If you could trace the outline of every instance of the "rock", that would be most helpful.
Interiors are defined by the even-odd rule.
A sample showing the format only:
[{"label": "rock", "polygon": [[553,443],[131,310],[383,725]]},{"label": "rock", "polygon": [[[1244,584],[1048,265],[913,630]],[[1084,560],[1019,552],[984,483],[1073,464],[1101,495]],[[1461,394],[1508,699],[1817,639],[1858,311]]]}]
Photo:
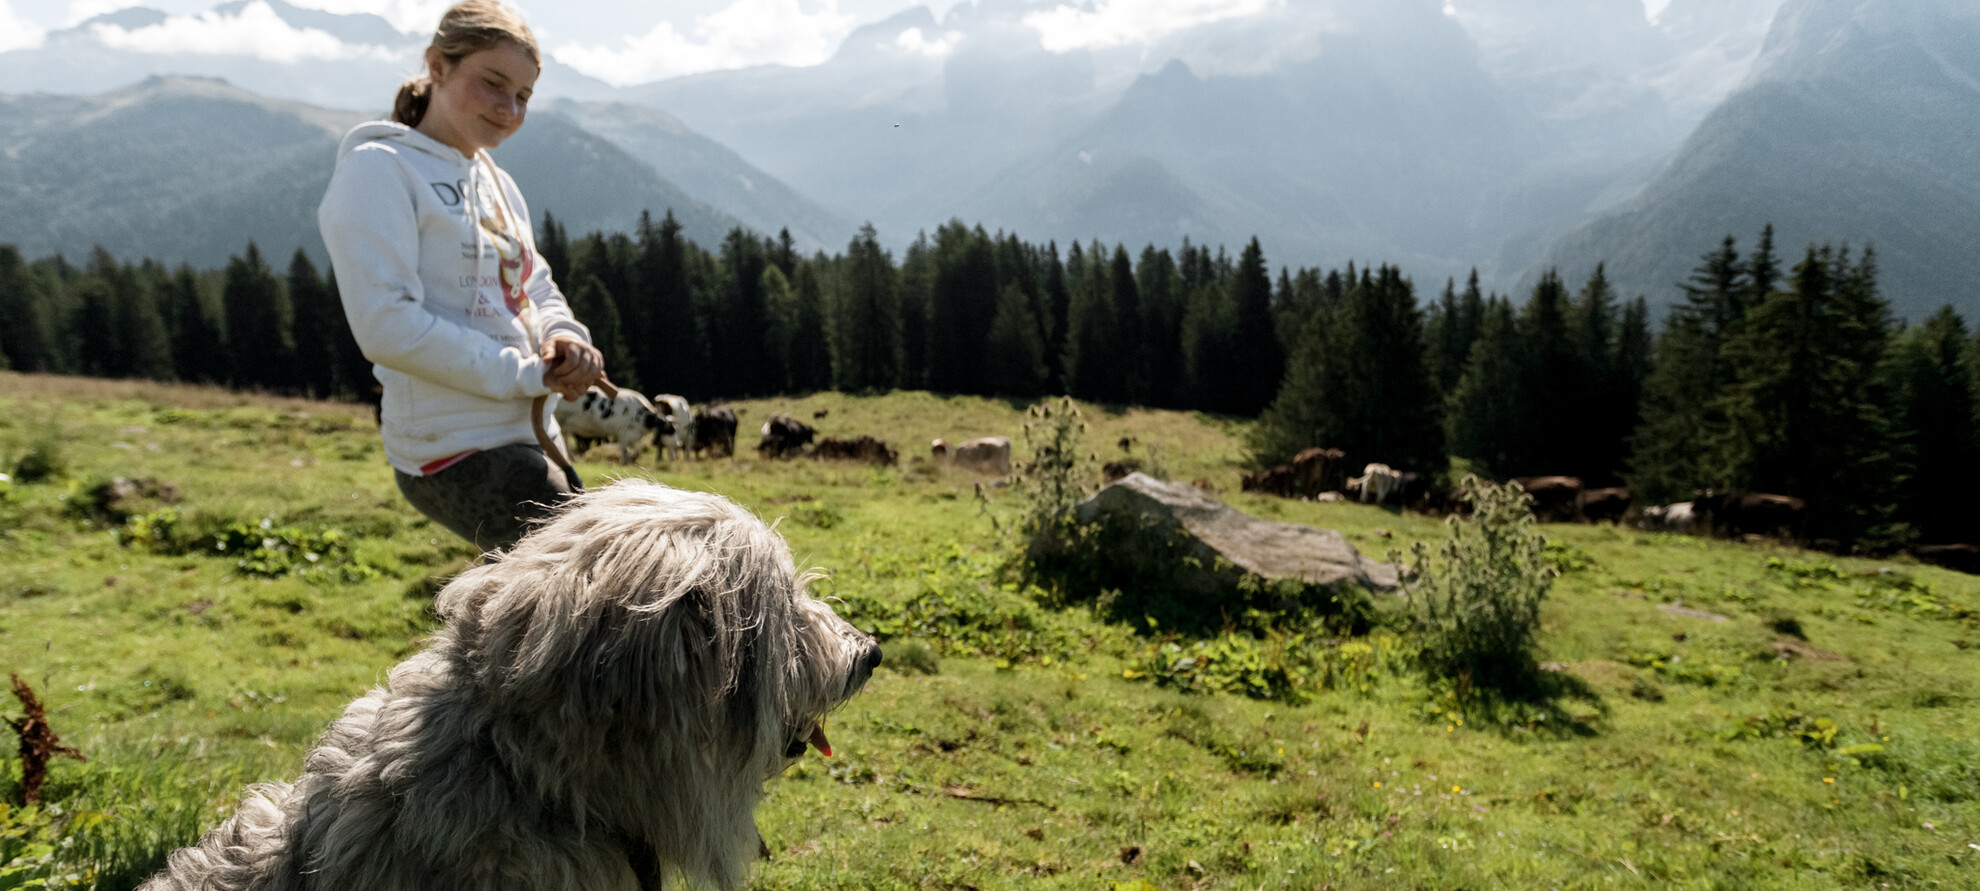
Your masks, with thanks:
[{"label": "rock", "polygon": [[1126,551],[1111,555],[1118,559],[1160,560],[1167,549],[1179,543],[1196,562],[1176,568],[1176,581],[1185,588],[1205,595],[1230,590],[1246,572],[1274,581],[1289,580],[1329,587],[1349,583],[1384,592],[1398,587],[1397,568],[1362,556],[1340,532],[1252,517],[1191,486],[1166,483],[1136,472],[1110,485],[1075,507],[1076,519],[1125,535]]}]

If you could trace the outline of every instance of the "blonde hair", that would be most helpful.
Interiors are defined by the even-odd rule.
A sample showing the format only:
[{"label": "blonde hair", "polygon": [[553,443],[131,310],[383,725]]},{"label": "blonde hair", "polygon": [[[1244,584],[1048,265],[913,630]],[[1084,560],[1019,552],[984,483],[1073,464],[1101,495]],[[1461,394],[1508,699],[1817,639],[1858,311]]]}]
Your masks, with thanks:
[{"label": "blonde hair", "polygon": [[[533,34],[520,15],[497,0],[464,0],[449,8],[441,18],[428,48],[438,50],[449,63],[457,63],[468,55],[498,46],[505,40],[519,45],[541,66],[541,56]],[[423,118],[429,103],[433,84],[430,69],[402,83],[394,102],[391,120],[416,128]]]}]

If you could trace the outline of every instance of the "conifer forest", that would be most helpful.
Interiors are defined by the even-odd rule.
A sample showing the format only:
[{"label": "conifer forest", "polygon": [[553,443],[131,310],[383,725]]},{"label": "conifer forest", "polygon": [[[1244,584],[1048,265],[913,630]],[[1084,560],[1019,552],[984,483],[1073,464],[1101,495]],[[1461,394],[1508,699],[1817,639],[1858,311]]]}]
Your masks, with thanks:
[{"label": "conifer forest", "polygon": [[[547,215],[536,233],[539,249],[619,384],[706,401],[821,391],[921,390],[1025,399],[1060,393],[1103,404],[1174,408],[1259,419],[1246,441],[1258,466],[1282,462],[1309,445],[1341,449],[1355,468],[1374,461],[1448,481],[1470,471],[1499,479],[1555,473],[1632,489],[1639,505],[1689,500],[1699,490],[1775,492],[1807,499],[1807,535],[1866,550],[1980,539],[1967,497],[1980,489],[1980,342],[1950,305],[1925,320],[1895,320],[1878,292],[1875,251],[1834,245],[1776,248],[1770,227],[1748,246],[1732,236],[1701,258],[1662,319],[1643,296],[1616,294],[1599,268],[1583,283],[1547,274],[1526,294],[1482,293],[1477,278],[1424,285],[1390,264],[1273,270],[1255,237],[1237,253],[1185,241],[1179,248],[1038,244],[952,220],[893,257],[868,225],[838,254],[800,255],[790,239],[734,230],[711,250],[686,239],[670,214],[627,233],[572,235]],[[375,382],[346,325],[333,282],[300,250],[282,266],[250,244],[220,271],[119,261],[98,248],[80,266],[61,256],[31,259],[0,245],[0,366],[25,371],[182,381],[328,398],[369,399]]]}]

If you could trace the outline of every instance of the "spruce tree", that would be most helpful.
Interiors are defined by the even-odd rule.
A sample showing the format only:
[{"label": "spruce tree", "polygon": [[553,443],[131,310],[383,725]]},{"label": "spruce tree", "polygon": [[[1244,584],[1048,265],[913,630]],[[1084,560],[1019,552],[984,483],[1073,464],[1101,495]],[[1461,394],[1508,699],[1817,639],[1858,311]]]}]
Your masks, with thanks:
[{"label": "spruce tree", "polygon": [[1584,421],[1579,411],[1583,370],[1567,328],[1568,299],[1566,289],[1554,269],[1544,272],[1519,316],[1518,357],[1522,376],[1517,396],[1523,404],[1525,441],[1514,451],[1513,462],[1501,472],[1514,476],[1576,473],[1579,466],[1576,430]]},{"label": "spruce tree", "polygon": [[0,350],[5,352],[15,370],[27,372],[52,372],[58,368],[53,311],[49,297],[14,245],[0,245],[0,318],[6,321],[0,325]]},{"label": "spruce tree", "polygon": [[292,376],[292,341],[284,323],[291,317],[286,293],[267,265],[255,243],[250,241],[244,254],[232,257],[227,267],[222,295],[227,335],[226,343],[230,361],[228,385],[240,389],[281,389]]},{"label": "spruce tree", "polygon": [[1203,276],[1189,293],[1180,329],[1183,372],[1183,391],[1188,405],[1210,412],[1235,413],[1230,394],[1237,372],[1236,351],[1236,310],[1225,288],[1212,277]]},{"label": "spruce tree", "polygon": [[1980,491],[1980,398],[1976,398],[1974,357],[1964,321],[1949,304],[1921,325],[1907,329],[1892,347],[1889,372],[1893,385],[1893,420],[1899,449],[1899,518],[1915,526],[1919,540],[1925,543],[1980,543],[1980,523],[1971,509],[1971,493]]},{"label": "spruce tree", "polygon": [[632,343],[638,345],[632,356],[638,379],[651,390],[687,395],[700,400],[720,393],[709,367],[705,336],[698,319],[691,281],[691,254],[701,253],[697,247],[682,236],[682,228],[669,210],[658,225],[643,225],[638,233],[636,269],[637,292],[625,302],[629,313],[654,320],[651,327],[632,332]]},{"label": "spruce tree", "polygon": [[986,385],[992,395],[1028,398],[1042,395],[1048,372],[1044,360],[1044,345],[1039,333],[1039,323],[1032,310],[1032,301],[1015,282],[1006,286],[998,302],[985,345],[982,362],[988,374]]},{"label": "spruce tree", "polygon": [[338,356],[332,315],[342,316],[342,309],[304,250],[298,248],[292,258],[287,277],[288,291],[293,308],[296,349],[295,383],[314,398],[330,398],[337,389]]},{"label": "spruce tree", "polygon": [[1509,301],[1494,298],[1483,303],[1479,333],[1462,374],[1447,403],[1446,426],[1451,453],[1470,462],[1474,471],[1488,477],[1505,478],[1513,476],[1526,441],[1526,403],[1521,397],[1522,375],[1517,324]]},{"label": "spruce tree", "polygon": [[834,322],[834,383],[838,389],[851,391],[888,389],[896,385],[898,370],[894,362],[898,352],[899,322],[893,264],[887,252],[878,243],[876,231],[870,223],[863,226],[849,245],[841,271]]},{"label": "spruce tree", "polygon": [[1070,299],[1070,292],[1065,267],[1061,261],[1055,240],[1048,243],[1041,256],[1041,290],[1040,301],[1046,309],[1040,320],[1045,337],[1046,360],[1050,375],[1049,389],[1054,392],[1065,393],[1070,391],[1067,372],[1062,361],[1068,347],[1066,337]]},{"label": "spruce tree", "polygon": [[966,359],[980,353],[984,338],[998,304],[998,272],[992,242],[981,227],[972,229],[957,218],[937,229],[934,245],[934,280],[930,291],[928,331],[929,388],[946,393],[981,393],[985,388],[982,363]]},{"label": "spruce tree", "polygon": [[1230,383],[1231,411],[1248,416],[1256,415],[1270,402],[1284,377],[1285,357],[1275,332],[1271,306],[1271,285],[1259,241],[1253,237],[1239,259],[1230,288],[1234,314],[1234,378]]},{"label": "spruce tree", "polygon": [[1175,260],[1167,250],[1158,250],[1151,245],[1143,250],[1135,271],[1137,287],[1143,309],[1144,344],[1148,355],[1146,385],[1149,405],[1178,408],[1181,404],[1182,363],[1180,334],[1183,311],[1181,284]]},{"label": "spruce tree", "polygon": [[1079,251],[1077,244],[1069,259],[1068,272],[1072,279],[1064,364],[1068,394],[1084,400],[1112,403],[1123,402],[1122,359],[1116,339],[1118,328],[1106,256],[1096,241],[1091,252]]},{"label": "spruce tree", "polygon": [[1132,263],[1124,245],[1117,244],[1109,269],[1108,281],[1111,287],[1111,307],[1114,319],[1113,340],[1118,379],[1116,390],[1119,399],[1129,404],[1146,405],[1153,399],[1152,370],[1155,359],[1146,336],[1144,322],[1145,313]]},{"label": "spruce tree", "polygon": [[937,259],[934,246],[923,231],[908,247],[899,269],[897,300],[900,323],[900,333],[897,359],[899,386],[905,389],[927,389],[931,387],[931,362],[936,360],[932,354],[931,303],[937,272]]},{"label": "spruce tree", "polygon": [[1400,469],[1435,475],[1442,475],[1444,460],[1441,408],[1425,363],[1423,322],[1412,284],[1394,267],[1382,266],[1378,275],[1365,275],[1337,313],[1316,316],[1301,336],[1300,347],[1272,404],[1264,411],[1248,442],[1257,462],[1266,464],[1282,462],[1308,446],[1340,448],[1351,463],[1383,462]]},{"label": "spruce tree", "polygon": [[573,315],[589,329],[593,346],[600,350],[606,375],[616,386],[640,390],[642,383],[624,336],[623,325],[616,303],[604,281],[594,273],[583,273],[569,294],[568,299]]},{"label": "spruce tree", "polygon": [[796,269],[796,275],[791,289],[795,306],[794,335],[791,339],[789,369],[792,391],[801,393],[823,390],[832,386],[830,354],[826,336],[827,328],[823,288],[819,271],[821,264],[826,262],[821,254],[819,259],[801,261]]}]

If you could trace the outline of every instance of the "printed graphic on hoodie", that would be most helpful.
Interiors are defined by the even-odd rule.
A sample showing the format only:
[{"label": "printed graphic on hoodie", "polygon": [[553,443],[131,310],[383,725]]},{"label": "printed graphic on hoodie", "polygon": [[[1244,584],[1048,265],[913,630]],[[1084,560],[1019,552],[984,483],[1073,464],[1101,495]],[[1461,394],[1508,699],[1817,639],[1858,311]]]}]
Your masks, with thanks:
[{"label": "printed graphic on hoodie", "polygon": [[479,226],[494,246],[499,259],[499,281],[506,307],[512,315],[520,315],[527,302],[524,286],[533,271],[533,254],[516,234],[511,218],[499,196],[499,184],[489,188],[477,189]]}]

